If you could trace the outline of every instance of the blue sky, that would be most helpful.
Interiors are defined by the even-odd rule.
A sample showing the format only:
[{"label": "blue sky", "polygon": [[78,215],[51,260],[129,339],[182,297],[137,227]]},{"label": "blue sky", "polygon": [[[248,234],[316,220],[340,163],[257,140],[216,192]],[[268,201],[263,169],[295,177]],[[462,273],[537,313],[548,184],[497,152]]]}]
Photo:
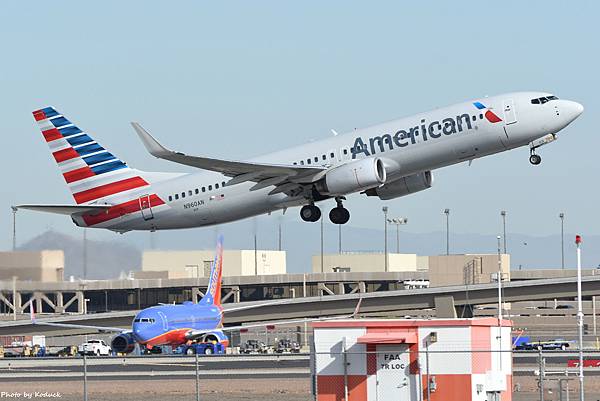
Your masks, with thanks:
[{"label": "blue sky", "polygon": [[[415,195],[387,202],[391,215],[409,216],[407,231],[423,233],[444,230],[443,208],[450,208],[453,232],[496,234],[501,230],[500,209],[508,210],[508,232],[542,236],[559,233],[558,213],[564,210],[566,231],[600,235],[598,220],[597,152],[600,142],[596,117],[599,104],[598,2],[505,1],[491,4],[486,2],[211,2],[59,2],[26,3],[5,2],[0,20],[2,57],[0,80],[4,151],[0,208],[5,235],[0,235],[0,249],[11,246],[10,205],[21,203],[69,203],[73,202],[32,118],[31,110],[52,104],[111,151],[137,169],[161,171],[188,171],[192,169],[149,157],[128,123],[137,120],[169,146],[193,154],[240,159],[331,135],[330,130],[344,131],[480,96],[519,90],[543,90],[583,103],[587,111],[561,135],[557,142],[540,150],[544,162],[538,167],[529,165],[527,148],[436,171],[434,188]],[[19,240],[24,240],[49,227],[72,234],[79,234],[67,217],[22,212],[19,216]],[[352,214],[350,225],[377,229],[383,203],[354,194],[346,203]],[[284,218],[299,221],[295,209]],[[93,233],[99,238],[112,233]]]}]

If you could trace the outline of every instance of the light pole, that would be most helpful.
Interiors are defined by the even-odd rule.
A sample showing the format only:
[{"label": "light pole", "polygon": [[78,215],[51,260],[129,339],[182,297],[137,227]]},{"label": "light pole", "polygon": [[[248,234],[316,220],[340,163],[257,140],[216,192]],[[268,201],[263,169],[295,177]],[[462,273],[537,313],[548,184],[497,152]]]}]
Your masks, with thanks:
[{"label": "light pole", "polygon": [[446,255],[449,255],[449,221],[450,209],[446,208],[444,211],[444,213],[446,216]]},{"label": "light pole", "polygon": [[278,219],[278,251],[281,251],[282,249],[282,228],[281,219],[282,218]]},{"label": "light pole", "polygon": [[16,214],[18,210],[18,208],[14,206],[11,206],[12,211],[13,215],[13,229],[12,248],[13,253],[16,249]]},{"label": "light pole", "polygon": [[561,266],[563,270],[565,268],[564,257],[564,219],[565,215],[562,211],[559,215],[559,217],[561,221]]},{"label": "light pole", "polygon": [[500,214],[501,214],[503,222],[503,253],[505,254],[507,253],[506,238],[506,216],[507,212],[504,210],[502,210]]},{"label": "light pole", "polygon": [[582,309],[581,264],[581,251],[580,246],[582,239],[580,235],[576,235],[575,241],[577,249],[577,292],[578,310],[577,315],[578,331],[579,368],[580,396],[580,401],[584,401],[584,386],[583,363],[583,323],[584,317]]},{"label": "light pole", "polygon": [[320,222],[320,253],[321,273],[325,272],[324,271],[324,222],[323,215],[321,215]]},{"label": "light pole", "polygon": [[342,252],[342,229],[341,231],[342,226],[340,223],[338,226],[338,253],[341,254]]},{"label": "light pole", "polygon": [[501,328],[502,314],[502,272],[501,253],[500,240],[501,240],[500,236],[497,236],[497,240],[498,268],[497,278],[498,284],[498,324]]},{"label": "light pole", "polygon": [[87,246],[87,229],[83,227],[83,279],[86,280],[87,278],[87,251],[88,253]]},{"label": "light pole", "polygon": [[396,226],[396,253],[400,253],[399,250],[400,250],[399,231],[400,225],[402,225],[407,224],[408,220],[407,218],[403,217],[399,218],[397,218],[387,219],[387,222]]},{"label": "light pole", "polygon": [[387,239],[387,226],[388,218],[387,220],[388,207],[383,205],[382,210],[384,214],[384,271],[388,273],[388,258]]}]

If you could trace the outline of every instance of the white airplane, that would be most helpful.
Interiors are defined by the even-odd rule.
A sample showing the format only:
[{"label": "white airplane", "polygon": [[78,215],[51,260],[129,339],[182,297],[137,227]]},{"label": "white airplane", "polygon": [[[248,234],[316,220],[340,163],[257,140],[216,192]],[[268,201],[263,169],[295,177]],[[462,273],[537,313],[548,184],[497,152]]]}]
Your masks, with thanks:
[{"label": "white airplane", "polygon": [[530,162],[537,166],[541,161],[536,149],[556,139],[556,134],[583,113],[583,105],[542,92],[517,92],[472,100],[353,131],[244,161],[235,161],[188,155],[167,149],[137,123],[131,124],[152,156],[202,170],[194,173],[159,173],[136,170],[111,154],[52,107],[37,110],[33,113],[74,198],[77,205],[21,205],[17,208],[70,215],[75,224],[82,227],[106,228],[118,232],[188,228],[219,224],[301,205],[300,216],[304,221],[317,222],[322,214],[316,203],[333,197],[338,205],[329,211],[329,219],[336,224],[346,224],[351,214],[342,206],[346,195],[358,192],[385,200],[392,199],[430,188],[432,184],[431,170],[528,145],[530,149]]}]

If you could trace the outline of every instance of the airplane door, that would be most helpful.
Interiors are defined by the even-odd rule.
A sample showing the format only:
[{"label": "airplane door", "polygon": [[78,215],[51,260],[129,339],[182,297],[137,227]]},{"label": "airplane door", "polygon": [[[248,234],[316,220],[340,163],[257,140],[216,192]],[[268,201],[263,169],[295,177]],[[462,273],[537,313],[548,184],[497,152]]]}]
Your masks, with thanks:
[{"label": "airplane door", "polygon": [[150,195],[142,195],[139,199],[139,204],[143,219],[146,221],[150,220],[154,218],[150,200]]},{"label": "airplane door", "polygon": [[516,123],[517,121],[516,113],[513,99],[507,99],[505,100],[504,101],[504,114],[505,124],[508,125]]}]

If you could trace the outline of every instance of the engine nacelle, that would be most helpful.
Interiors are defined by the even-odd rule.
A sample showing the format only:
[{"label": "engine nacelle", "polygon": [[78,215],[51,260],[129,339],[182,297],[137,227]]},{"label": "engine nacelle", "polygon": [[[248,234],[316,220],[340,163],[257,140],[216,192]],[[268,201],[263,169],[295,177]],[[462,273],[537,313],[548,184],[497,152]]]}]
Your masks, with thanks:
[{"label": "engine nacelle", "polygon": [[121,353],[131,353],[135,349],[136,341],[133,336],[132,332],[125,332],[114,337],[111,342],[111,347],[114,352]]},{"label": "engine nacelle", "polygon": [[382,185],[386,180],[386,172],[383,161],[379,158],[366,158],[335,167],[325,173],[325,177],[316,184],[316,188],[320,193],[330,195],[342,195],[365,190]]},{"label": "engine nacelle", "polygon": [[388,200],[403,196],[430,188],[433,183],[433,177],[431,171],[425,171],[425,172],[403,177],[388,183],[380,187],[370,189],[365,192],[367,196],[377,196],[383,200]]}]

